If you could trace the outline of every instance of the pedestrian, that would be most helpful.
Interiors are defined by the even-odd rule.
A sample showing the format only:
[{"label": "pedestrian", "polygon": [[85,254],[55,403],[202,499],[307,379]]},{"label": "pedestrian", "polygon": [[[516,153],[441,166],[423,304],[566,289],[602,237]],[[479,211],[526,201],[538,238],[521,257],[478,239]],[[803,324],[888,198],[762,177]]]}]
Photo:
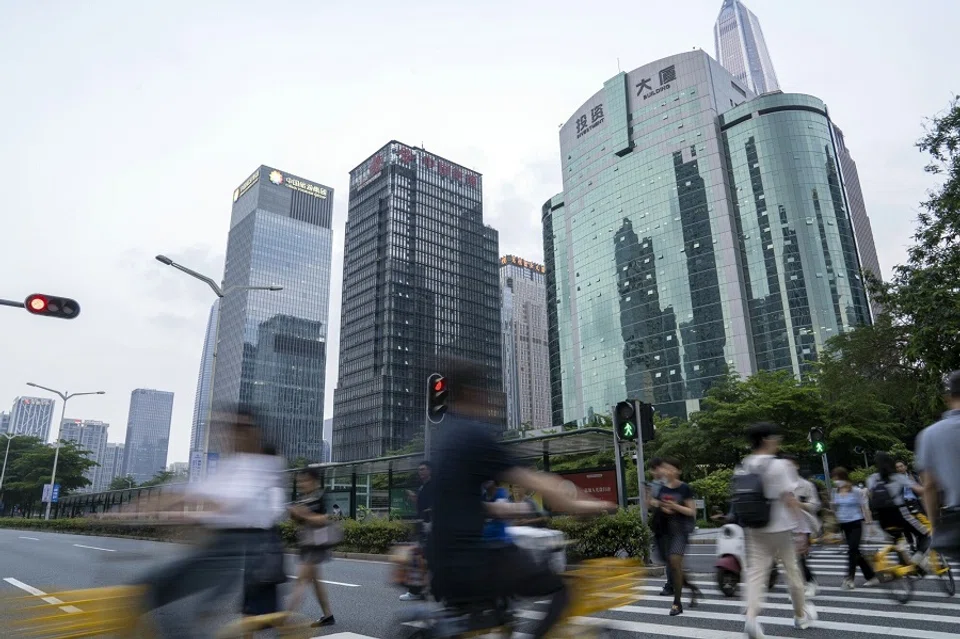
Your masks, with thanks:
[{"label": "pedestrian", "polygon": [[842,467],[836,467],[831,474],[834,484],[834,490],[831,500],[836,519],[848,548],[848,559],[847,574],[841,586],[847,590],[854,590],[856,571],[858,565],[865,579],[863,587],[876,587],[879,582],[869,561],[861,554],[860,547],[865,526],[872,522],[872,516],[864,492],[850,482],[848,471]]},{"label": "pedestrian", "polygon": [[[912,514],[916,515],[923,512],[923,507],[921,499],[923,491],[922,488],[922,480],[918,473],[911,471],[907,463],[901,459],[896,460],[896,472],[904,476],[911,482],[911,486],[905,488],[903,496],[905,504]],[[913,487],[920,487],[919,492],[915,491]]]},{"label": "pedestrian", "polygon": [[793,606],[796,629],[808,629],[818,617],[814,606],[806,601],[803,578],[799,568],[793,534],[800,505],[796,492],[799,483],[796,468],[791,462],[777,458],[782,439],[778,426],[768,423],[756,423],[747,430],[752,453],[743,460],[734,477],[733,512],[745,529],[747,580],[746,589],[747,602],[745,632],[752,639],[766,637],[758,620],[765,599],[771,565],[778,559],[783,565]]},{"label": "pedestrian", "polygon": [[423,460],[418,467],[418,478],[420,482],[420,486],[417,491],[407,491],[407,498],[415,503],[416,513],[416,538],[415,542],[417,547],[415,551],[416,563],[419,567],[418,574],[413,577],[406,593],[400,596],[400,601],[417,601],[425,599],[424,591],[426,579],[426,566],[422,559],[427,537],[430,530],[433,505],[434,485],[432,481],[432,466],[429,461]]},{"label": "pedestrian", "polygon": [[656,549],[662,562],[666,568],[667,578],[663,588],[659,594],[663,597],[673,597],[673,591],[672,580],[669,569],[669,536],[666,526],[666,519],[661,511],[657,506],[660,492],[664,484],[662,473],[662,459],[654,456],[650,463],[651,472],[653,477],[647,497],[648,509],[652,510],[652,515],[650,519],[650,526],[654,539]]},{"label": "pedestrian", "polygon": [[938,551],[952,557],[960,556],[960,466],[957,462],[960,457],[960,371],[955,371],[947,375],[944,400],[948,408],[941,420],[921,432],[917,441],[916,465],[922,473],[924,505],[933,525],[933,547]]},{"label": "pedestrian", "polygon": [[289,508],[291,519],[301,524],[300,541],[300,564],[295,585],[287,609],[292,612],[300,608],[306,590],[312,585],[317,600],[321,609],[322,617],[311,625],[317,627],[334,625],[335,621],[326,586],[322,581],[321,564],[330,560],[332,546],[339,541],[339,525],[334,518],[327,515],[324,503],[322,474],[319,468],[311,467],[298,475],[298,489],[305,498]]},{"label": "pedestrian", "polygon": [[[805,594],[807,598],[815,597],[817,593],[817,582],[808,564],[811,536],[821,528],[817,515],[821,507],[821,502],[817,486],[800,474],[800,462],[796,456],[785,454],[781,458],[791,462],[797,470],[798,476],[798,485],[795,493],[800,503],[800,509],[796,517],[796,526],[794,530],[794,539],[797,552],[798,562],[806,584]],[[771,575],[769,585],[771,590],[776,585],[778,569],[775,562]]]},{"label": "pedestrian", "polygon": [[694,528],[696,511],[693,490],[680,479],[681,467],[679,462],[671,458],[660,459],[660,475],[663,482],[653,503],[663,521],[662,528],[665,532],[666,539],[664,546],[674,599],[669,614],[675,616],[683,613],[681,598],[683,587],[686,586],[692,591],[690,607],[695,607],[701,591],[687,579],[683,569],[684,556],[690,535]]},{"label": "pedestrian", "polygon": [[915,551],[912,561],[923,568],[928,568],[925,559],[925,553],[929,546],[930,541],[928,528],[916,518],[906,505],[905,494],[907,490],[924,491],[921,487],[915,484],[906,476],[896,472],[896,466],[892,457],[886,453],[880,452],[875,456],[875,465],[878,472],[868,477],[867,484],[870,494],[871,511],[881,527],[896,539],[903,535]]}]

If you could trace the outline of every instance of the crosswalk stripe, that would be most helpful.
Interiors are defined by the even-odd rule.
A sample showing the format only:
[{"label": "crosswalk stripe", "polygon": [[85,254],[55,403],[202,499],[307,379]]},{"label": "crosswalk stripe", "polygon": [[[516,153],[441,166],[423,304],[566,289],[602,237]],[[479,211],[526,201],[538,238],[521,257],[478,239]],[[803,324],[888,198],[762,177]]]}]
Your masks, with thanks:
[{"label": "crosswalk stripe", "polygon": [[[914,598],[931,597],[940,599],[949,598],[947,594],[941,591],[932,592],[928,591],[916,590],[914,593]],[[861,595],[870,594],[890,600],[889,594],[882,589],[878,588],[872,589],[857,589],[856,592]],[[700,587],[704,587],[708,588],[708,592],[720,592],[716,586],[716,582],[699,580],[691,582]],[[834,592],[847,593],[852,592],[839,587],[818,586],[818,592]]]},{"label": "crosswalk stripe", "polygon": [[[850,623],[818,620],[813,627],[819,629],[833,630],[857,633],[923,639],[956,639],[957,632],[943,632],[888,626],[877,626],[858,623]],[[684,617],[716,621],[744,622],[744,614],[734,614],[713,612],[685,611]],[[665,611],[661,608],[653,608],[641,606],[625,606],[617,609],[617,611],[639,614],[650,614],[663,615]],[[779,617],[760,617],[760,624],[774,626],[794,626],[794,621],[791,614],[791,618]]]},{"label": "crosswalk stripe", "polygon": [[[681,637],[687,639],[742,639],[743,632],[731,632],[719,631],[714,629],[689,627],[614,619],[590,617],[590,618],[579,617],[570,620],[578,625],[594,626],[646,635],[676,637]],[[528,619],[540,619],[544,614],[533,611],[519,611],[518,616]],[[787,639],[801,639],[798,637],[790,637],[786,635],[777,635],[778,638]]]},{"label": "crosswalk stripe", "polygon": [[[811,600],[822,610],[818,605],[822,602],[877,605],[890,602],[866,597],[850,596],[825,596],[819,594]],[[911,601],[906,608],[921,608],[939,610],[952,610],[960,613],[960,604],[954,603],[922,601]],[[789,600],[789,593],[773,592],[767,594],[767,598]],[[646,592],[660,592],[660,586],[642,586],[634,589]],[[705,594],[713,596],[723,596],[720,591],[704,590]],[[703,604],[710,603],[714,599],[700,599]],[[870,610],[863,613],[873,615],[874,611]],[[956,623],[960,623],[960,617],[956,617]],[[850,609],[844,608],[844,615]],[[663,597],[664,602],[669,597]],[[728,600],[735,601],[733,598]],[[897,614],[898,618],[902,615]]]}]

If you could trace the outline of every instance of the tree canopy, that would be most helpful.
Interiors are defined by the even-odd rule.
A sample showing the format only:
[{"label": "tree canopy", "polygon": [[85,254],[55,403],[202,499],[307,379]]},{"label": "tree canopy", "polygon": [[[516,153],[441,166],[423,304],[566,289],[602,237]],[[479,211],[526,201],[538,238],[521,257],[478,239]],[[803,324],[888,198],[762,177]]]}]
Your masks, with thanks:
[{"label": "tree canopy", "polygon": [[[49,445],[34,437],[18,436],[9,441],[10,446],[3,486],[3,501],[5,505],[24,504],[40,501],[44,485],[49,483],[56,451],[55,447]],[[86,457],[91,452],[81,448],[72,442],[61,442],[57,465],[56,483],[60,485],[60,495],[65,496],[78,489],[88,486],[91,482],[83,476],[85,471],[97,464]]]}]

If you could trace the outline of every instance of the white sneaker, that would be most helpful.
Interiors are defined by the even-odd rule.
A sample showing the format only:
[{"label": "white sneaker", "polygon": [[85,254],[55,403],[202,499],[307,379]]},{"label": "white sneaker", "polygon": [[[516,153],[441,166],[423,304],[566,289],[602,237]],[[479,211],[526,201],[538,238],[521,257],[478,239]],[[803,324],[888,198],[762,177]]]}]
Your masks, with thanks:
[{"label": "white sneaker", "polygon": [[416,594],[408,592],[398,598],[401,601],[421,601],[425,599],[424,595],[420,594]]},{"label": "white sneaker", "polygon": [[880,582],[878,578],[875,577],[868,580],[862,584],[862,587],[869,588],[874,588],[879,586]]},{"label": "white sneaker", "polygon": [[804,616],[799,618],[795,618],[795,628],[803,630],[810,628],[818,618],[818,614],[815,606],[811,603],[806,603],[804,607]]},{"label": "white sneaker", "polygon": [[818,590],[818,586],[816,582],[811,581],[806,583],[805,588],[805,598],[811,598],[816,597]]},{"label": "white sneaker", "polygon": [[845,590],[853,590],[855,589],[855,585],[853,579],[848,578],[843,580],[842,587]]},{"label": "white sneaker", "polygon": [[745,633],[748,639],[766,639],[766,636],[763,631],[761,624],[756,619],[752,620],[747,619],[745,626]]}]

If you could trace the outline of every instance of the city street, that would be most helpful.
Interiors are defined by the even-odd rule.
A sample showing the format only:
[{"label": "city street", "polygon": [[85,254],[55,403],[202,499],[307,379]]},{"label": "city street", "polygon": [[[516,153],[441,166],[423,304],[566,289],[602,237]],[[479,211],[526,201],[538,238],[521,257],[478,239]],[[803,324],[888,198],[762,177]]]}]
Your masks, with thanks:
[{"label": "city street", "polygon": [[[960,601],[946,598],[935,581],[927,580],[919,584],[916,599],[906,607],[893,602],[882,589],[860,589],[850,592],[840,589],[845,563],[843,546],[815,550],[811,566],[820,579],[821,587],[816,602],[821,617],[817,627],[804,631],[794,629],[788,595],[782,583],[771,595],[763,619],[768,636],[857,639],[885,636],[906,638],[947,639],[960,634]],[[32,531],[0,530],[0,595],[31,594],[39,596],[68,589],[96,587],[133,581],[145,570],[182,552],[182,547],[172,544],[125,539],[40,533]],[[636,603],[577,623],[608,628],[611,639],[644,636],[703,638],[738,638],[742,636],[742,603],[721,595],[712,579],[713,546],[709,544],[690,545],[689,568],[697,574],[696,583],[704,590],[705,598],[697,608],[687,608],[681,617],[668,617],[669,600],[658,596],[664,580],[658,579],[636,585]],[[325,565],[325,573],[338,625],[318,631],[316,636],[335,639],[391,639],[400,636],[393,618],[408,605],[398,601],[399,590],[387,584],[388,566],[384,563],[339,559]],[[520,613],[526,619],[535,619],[543,608],[532,601]],[[310,617],[319,617],[319,608],[311,601],[303,609]],[[289,574],[293,574],[295,558],[290,556]]]}]

